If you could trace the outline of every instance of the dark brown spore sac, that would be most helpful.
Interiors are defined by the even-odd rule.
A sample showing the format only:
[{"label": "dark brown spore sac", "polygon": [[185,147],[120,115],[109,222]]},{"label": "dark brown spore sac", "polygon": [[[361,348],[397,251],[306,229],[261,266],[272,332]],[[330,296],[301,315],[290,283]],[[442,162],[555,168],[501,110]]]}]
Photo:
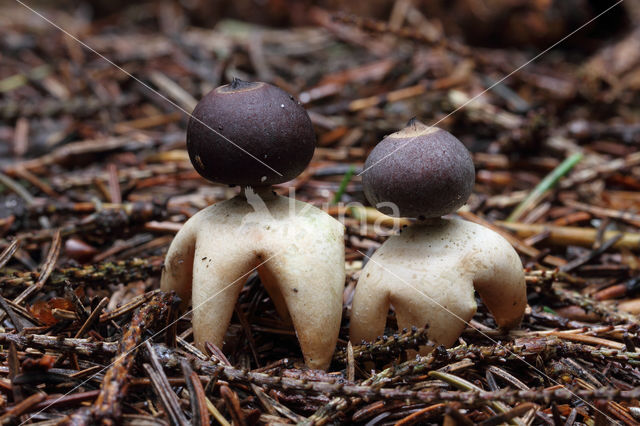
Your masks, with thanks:
[{"label": "dark brown spore sac", "polygon": [[253,186],[267,186],[288,181],[299,175],[311,160],[315,146],[315,135],[311,121],[305,110],[294,98],[284,91],[266,83],[235,80],[231,84],[214,89],[198,103],[189,122],[187,130],[187,146],[191,161],[199,174],[211,181],[230,185]]},{"label": "dark brown spore sac", "polygon": [[[461,142],[448,132],[441,129],[429,128],[421,123],[410,123],[408,127],[383,139],[373,150],[366,161],[363,182],[365,194],[370,203],[384,213],[402,217],[436,218],[454,212],[466,202],[473,189],[475,178],[475,169],[469,152]],[[388,207],[378,206],[381,202],[391,202],[399,208],[399,214]]]}]

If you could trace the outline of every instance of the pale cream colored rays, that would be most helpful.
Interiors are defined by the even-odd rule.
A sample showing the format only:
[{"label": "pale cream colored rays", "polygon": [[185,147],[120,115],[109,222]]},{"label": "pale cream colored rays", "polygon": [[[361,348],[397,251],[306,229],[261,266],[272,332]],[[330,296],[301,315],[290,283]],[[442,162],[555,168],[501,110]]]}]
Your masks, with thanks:
[{"label": "pale cream colored rays", "polygon": [[221,347],[240,291],[249,273],[256,268],[266,289],[283,319],[292,320],[307,366],[326,370],[330,362],[338,337],[342,311],[342,296],[345,283],[343,225],[323,211],[305,203],[263,191],[258,197],[248,190],[247,199],[242,195],[206,208],[191,218],[177,235],[167,255],[161,286],[164,291],[175,290],[186,303],[192,298],[195,345],[201,348],[207,340]]},{"label": "pale cream colored rays", "polygon": [[389,307],[393,304],[397,317],[399,328],[420,327],[429,326],[428,335],[433,342],[449,346],[453,344],[476,312],[475,288],[501,328],[511,328],[518,325],[523,315],[527,303],[525,281],[521,261],[512,246],[498,234],[484,227],[460,220],[434,219],[427,224],[417,224],[404,229],[401,234],[389,238],[374,254],[361,272],[352,304],[351,323],[351,341],[358,344],[361,340],[370,341],[383,334]]}]

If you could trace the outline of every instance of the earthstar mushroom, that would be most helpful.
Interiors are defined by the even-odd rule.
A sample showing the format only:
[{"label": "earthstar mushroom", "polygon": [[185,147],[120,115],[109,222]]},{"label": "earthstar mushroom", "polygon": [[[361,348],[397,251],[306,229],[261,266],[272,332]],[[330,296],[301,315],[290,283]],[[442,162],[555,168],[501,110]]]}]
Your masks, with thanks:
[{"label": "earthstar mushroom", "polygon": [[310,160],[315,146],[315,136],[311,122],[304,108],[287,93],[269,84],[236,81],[215,89],[200,100],[187,127],[187,147],[194,167],[203,177],[215,182],[240,185],[243,189],[238,196],[203,209],[186,222],[173,241],[167,254],[160,287],[166,291],[175,290],[184,302],[193,301],[193,329],[196,346],[202,348],[207,341],[221,347],[239,294],[250,272],[256,269],[280,316],[293,323],[306,363],[309,367],[327,369],[338,338],[342,309],[342,296],[345,278],[344,259],[343,225],[323,211],[306,203],[275,194],[269,186],[293,179],[306,167]]},{"label": "earthstar mushroom", "polygon": [[488,228],[456,218],[449,219],[440,217],[452,213],[465,203],[473,188],[475,173],[471,156],[462,143],[448,132],[412,120],[406,128],[383,139],[374,149],[366,161],[363,182],[366,197],[374,206],[382,202],[396,203],[400,216],[419,217],[418,221],[387,240],[371,257],[361,272],[352,303],[350,337],[353,342],[370,341],[383,334],[390,304],[394,308],[399,328],[428,326],[428,338],[435,343],[450,346],[455,342],[477,310],[474,289],[478,293],[500,327],[508,330],[519,325],[527,303],[525,280],[521,261],[514,249],[503,237]]}]

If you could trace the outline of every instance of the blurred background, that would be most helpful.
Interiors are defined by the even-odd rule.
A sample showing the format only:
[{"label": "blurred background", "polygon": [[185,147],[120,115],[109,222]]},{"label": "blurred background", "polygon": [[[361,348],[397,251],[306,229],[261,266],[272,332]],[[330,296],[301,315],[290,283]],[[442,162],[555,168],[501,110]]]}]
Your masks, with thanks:
[{"label": "blurred background", "polygon": [[[169,104],[157,99],[122,74],[24,6],[32,7],[119,65],[190,110],[192,103],[212,88],[235,77],[270,81],[297,95],[314,114],[321,145],[365,146],[374,144],[383,133],[397,129],[413,115],[426,122],[437,120],[616,3],[610,0],[456,0],[452,1],[374,0],[368,2],[265,0],[210,1],[200,0],[136,2],[120,1],[27,1],[24,5],[12,0],[1,1],[1,38],[0,89],[3,126],[0,140],[15,140],[13,120],[30,115],[46,116],[52,107],[58,117],[68,112],[90,116],[100,108],[101,127],[86,121],[75,124],[74,132],[111,132],[109,128],[123,121],[173,110]],[[614,100],[632,99],[640,78],[637,73],[640,6],[636,0],[627,0],[603,14],[496,89],[477,100],[500,110],[473,114],[474,107],[444,121],[445,128],[465,120],[464,128],[477,127],[472,136],[487,143],[506,139],[523,149],[542,142],[552,124],[584,118],[580,102],[603,103],[597,112],[607,121],[620,111],[608,110]],[[40,134],[41,119],[33,123],[28,150],[48,149],[59,143],[48,129]],[[520,124],[494,123],[502,110]],[[2,154],[25,154],[24,148],[5,145]],[[516,129],[517,136],[505,136],[504,131]],[[184,125],[185,116],[172,121]],[[77,138],[67,131],[64,140]]]},{"label": "blurred background", "polygon": [[[472,45],[497,46],[545,46],[554,42],[614,4],[614,1],[602,0],[440,0],[373,0],[362,2],[339,0],[243,0],[231,1],[183,0],[152,2],[141,1],[133,5],[129,2],[121,0],[96,0],[92,1],[70,0],[48,1],[37,0],[27,3],[32,6],[62,9],[73,14],[80,14],[83,18],[104,23],[123,11],[146,15],[149,20],[158,19],[158,8],[172,8],[177,25],[193,25],[212,28],[221,20],[230,18],[267,26],[280,27],[312,25],[317,23],[311,12],[314,7],[351,14],[361,17],[389,21],[397,26],[403,26],[405,18],[410,26],[419,26],[419,14],[428,19],[448,36],[455,36]],[[633,15],[637,13],[637,5],[631,0],[601,18],[566,45],[593,48],[600,39],[617,35],[634,22]],[[13,1],[9,0],[4,4],[11,5]]]},{"label": "blurred background", "polygon": [[[477,187],[470,206],[486,208],[487,217],[501,219],[509,212],[486,202],[493,196],[529,189],[567,157],[578,151],[589,154],[583,163],[590,166],[635,152],[640,138],[638,111],[640,104],[640,2],[632,0],[621,2],[590,0],[373,0],[369,2],[264,0],[211,1],[197,0],[135,2],[125,1],[2,1],[0,13],[0,164],[6,174],[23,179],[34,190],[76,201],[169,198],[198,191],[197,207],[228,197],[228,189],[207,184],[194,173],[185,153],[186,114],[206,92],[235,78],[270,82],[297,96],[308,110],[318,135],[318,149],[309,170],[288,185],[302,190],[300,196],[319,203],[331,199],[339,189],[342,177],[352,167],[359,171],[369,151],[382,137],[399,129],[412,117],[450,130],[472,151],[477,170]],[[364,201],[357,175],[342,192],[343,201]],[[600,197],[602,188],[586,187],[581,196]],[[614,184],[637,189],[628,177],[618,176]],[[553,45],[550,50],[514,74],[509,74]],[[61,32],[73,33],[85,46]]]}]

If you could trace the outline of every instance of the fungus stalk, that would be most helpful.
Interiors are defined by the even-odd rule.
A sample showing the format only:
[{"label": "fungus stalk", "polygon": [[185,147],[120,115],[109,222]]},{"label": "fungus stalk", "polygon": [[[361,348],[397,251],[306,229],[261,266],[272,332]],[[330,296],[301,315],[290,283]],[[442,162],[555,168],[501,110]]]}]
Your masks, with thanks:
[{"label": "fungus stalk", "polygon": [[399,215],[418,217],[418,221],[390,238],[375,252],[361,272],[352,304],[350,337],[353,342],[370,341],[383,334],[390,304],[394,307],[399,328],[428,327],[429,340],[449,347],[456,341],[477,310],[474,289],[479,294],[501,328],[509,329],[519,325],[526,306],[526,289],[523,268],[517,253],[507,241],[488,228],[456,218],[450,219],[440,217],[452,213],[465,203],[472,190],[475,176],[472,160],[464,145],[448,132],[419,123],[410,123],[408,127],[386,138],[376,146],[367,160],[363,182],[366,196],[371,203],[392,202],[398,207]]},{"label": "fungus stalk", "polygon": [[[292,179],[307,166],[313,152],[315,136],[308,116],[302,107],[283,91],[264,83],[235,82],[212,91],[198,104],[188,128],[187,141],[190,157],[197,171],[208,179],[226,184],[240,183],[242,192],[234,198],[207,207],[188,220],[173,241],[166,258],[161,284],[163,290],[175,290],[184,301],[192,301],[194,338],[197,346],[203,348],[205,341],[221,347],[239,294],[250,272],[257,269],[261,280],[282,319],[293,324],[307,365],[312,368],[327,369],[338,338],[342,308],[342,294],[345,280],[344,261],[343,225],[321,210],[306,203],[274,194],[269,185]],[[224,136],[237,143],[257,158],[274,159],[268,164],[273,170],[233,147],[219,135],[203,127],[202,122],[222,131]]]}]

